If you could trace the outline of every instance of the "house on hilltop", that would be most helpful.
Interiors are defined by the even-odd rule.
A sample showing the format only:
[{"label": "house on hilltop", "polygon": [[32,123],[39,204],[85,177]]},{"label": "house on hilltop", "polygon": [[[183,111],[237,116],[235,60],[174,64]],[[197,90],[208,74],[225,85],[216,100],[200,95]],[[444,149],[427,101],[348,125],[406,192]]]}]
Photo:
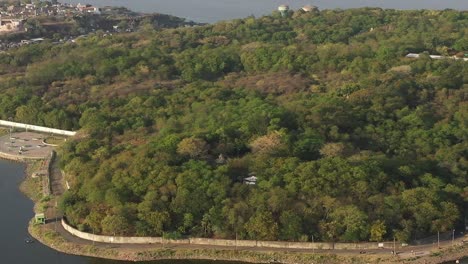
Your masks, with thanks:
[{"label": "house on hilltop", "polygon": [[89,4],[83,5],[79,3],[76,7],[78,11],[82,12],[83,13],[100,14],[101,14],[101,9],[97,7],[90,5]]}]

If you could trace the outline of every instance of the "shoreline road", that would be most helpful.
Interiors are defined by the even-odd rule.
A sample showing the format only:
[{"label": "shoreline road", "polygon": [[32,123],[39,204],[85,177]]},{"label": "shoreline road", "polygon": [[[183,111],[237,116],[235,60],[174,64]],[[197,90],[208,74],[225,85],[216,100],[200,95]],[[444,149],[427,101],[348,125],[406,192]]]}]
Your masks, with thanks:
[{"label": "shoreline road", "polygon": [[[92,245],[96,247],[104,248],[136,250],[144,250],[165,248],[176,249],[207,249],[230,250],[241,250],[261,252],[287,252],[292,253],[296,252],[344,255],[386,255],[390,256],[393,254],[393,250],[388,248],[382,249],[371,249],[367,250],[357,249],[317,249],[313,250],[309,249],[272,248],[266,247],[244,247],[203,245],[183,244],[169,244],[165,243],[145,244],[119,244],[96,242],[79,238],[66,231],[60,222],[60,219],[56,219],[56,222],[49,222],[45,227],[59,233],[63,238],[69,242],[80,245]],[[432,251],[436,249],[437,245],[431,244],[426,244],[428,245],[409,246],[402,248],[397,251],[398,258],[405,259],[430,255]],[[445,241],[440,243],[440,248],[448,248],[452,246],[452,241]],[[463,238],[460,238],[454,241],[458,244],[463,242]]]}]

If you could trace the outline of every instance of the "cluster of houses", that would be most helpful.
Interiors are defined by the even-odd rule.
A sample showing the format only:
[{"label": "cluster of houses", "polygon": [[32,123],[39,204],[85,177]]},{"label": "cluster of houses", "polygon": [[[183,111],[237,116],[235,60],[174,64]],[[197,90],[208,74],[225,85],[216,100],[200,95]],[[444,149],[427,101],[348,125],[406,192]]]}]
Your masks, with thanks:
[{"label": "cluster of houses", "polygon": [[13,5],[0,7],[0,33],[4,33],[22,31],[24,20],[31,17],[44,16],[53,16],[66,17],[84,14],[101,14],[101,8],[86,4],[79,4],[75,5],[66,3],[59,3],[53,4],[46,2],[42,2],[38,5],[32,3],[30,4]]},{"label": "cluster of houses", "polygon": [[101,14],[101,8],[93,6],[88,4],[84,4],[84,5],[79,3],[76,7],[76,10],[82,13],[100,14]]}]

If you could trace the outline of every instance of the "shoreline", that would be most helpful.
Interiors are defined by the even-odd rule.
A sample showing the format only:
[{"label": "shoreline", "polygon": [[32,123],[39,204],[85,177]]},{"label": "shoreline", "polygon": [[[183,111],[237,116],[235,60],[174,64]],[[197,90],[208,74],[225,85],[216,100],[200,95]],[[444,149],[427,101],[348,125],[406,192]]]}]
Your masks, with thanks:
[{"label": "shoreline", "polygon": [[236,261],[250,263],[274,263],[297,264],[322,263],[332,264],[347,263],[382,263],[386,264],[397,263],[434,264],[453,261],[466,257],[468,253],[468,246],[464,245],[451,248],[447,248],[427,256],[402,259],[393,256],[377,254],[361,255],[342,253],[318,253],[281,250],[261,249],[263,250],[244,249],[236,250],[230,249],[194,247],[179,247],[172,245],[166,245],[154,244],[142,246],[143,245],[134,245],[134,247],[118,245],[111,246],[100,243],[93,244],[82,244],[69,242],[57,232],[53,230],[53,223],[48,226],[36,226],[30,225],[29,230],[32,235],[42,243],[62,253],[92,257],[126,261],[133,261],[178,260],[207,260]]},{"label": "shoreline", "polygon": [[[281,263],[290,264],[329,263],[400,263],[433,264],[454,261],[468,256],[468,244],[444,248],[437,251],[433,251],[428,255],[403,258],[381,253],[374,253],[364,254],[334,251],[316,253],[308,251],[266,248],[247,248],[235,249],[228,247],[205,246],[199,245],[153,244],[140,245],[120,244],[108,244],[83,240],[78,243],[67,240],[63,235],[56,231],[57,226],[61,226],[60,222],[54,222],[43,225],[35,225],[33,219],[29,222],[28,230],[32,237],[41,243],[55,250],[66,254],[125,261],[183,260],[207,260],[234,261],[250,263]],[[10,155],[5,156],[0,151],[0,158],[6,160],[25,164],[24,179],[19,188],[22,193],[34,202],[34,211],[41,203],[41,197],[32,197],[32,193],[25,190],[24,186],[31,178],[31,169],[34,164],[34,160],[15,157],[10,159]]]}]

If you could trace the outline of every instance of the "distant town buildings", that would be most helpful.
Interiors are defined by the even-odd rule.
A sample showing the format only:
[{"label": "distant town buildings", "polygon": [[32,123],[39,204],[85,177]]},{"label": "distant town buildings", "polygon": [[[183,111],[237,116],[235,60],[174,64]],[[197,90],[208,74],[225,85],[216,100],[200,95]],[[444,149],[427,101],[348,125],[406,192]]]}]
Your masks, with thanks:
[{"label": "distant town buildings", "polygon": [[87,4],[78,4],[76,5],[64,3],[51,4],[50,2],[42,2],[36,5],[32,3],[26,4],[22,3],[18,5],[5,5],[0,8],[0,16],[1,14],[6,22],[8,18],[9,19],[19,19],[23,20],[31,17],[44,16],[73,16],[83,14],[96,14],[100,15],[102,12],[101,8],[97,7]]},{"label": "distant town buildings", "polygon": [[82,5],[80,2],[76,7],[77,10],[83,13],[101,14],[101,9],[88,4]]},{"label": "distant town buildings", "polygon": [[64,3],[51,4],[50,2],[40,2],[40,4],[27,3],[29,4],[22,3],[18,5],[14,5],[0,4],[0,34],[5,33],[19,32],[25,30],[24,26],[24,22],[29,18],[41,16],[67,17],[85,14],[92,14],[101,15],[102,9],[88,4],[78,4],[76,5]]}]

